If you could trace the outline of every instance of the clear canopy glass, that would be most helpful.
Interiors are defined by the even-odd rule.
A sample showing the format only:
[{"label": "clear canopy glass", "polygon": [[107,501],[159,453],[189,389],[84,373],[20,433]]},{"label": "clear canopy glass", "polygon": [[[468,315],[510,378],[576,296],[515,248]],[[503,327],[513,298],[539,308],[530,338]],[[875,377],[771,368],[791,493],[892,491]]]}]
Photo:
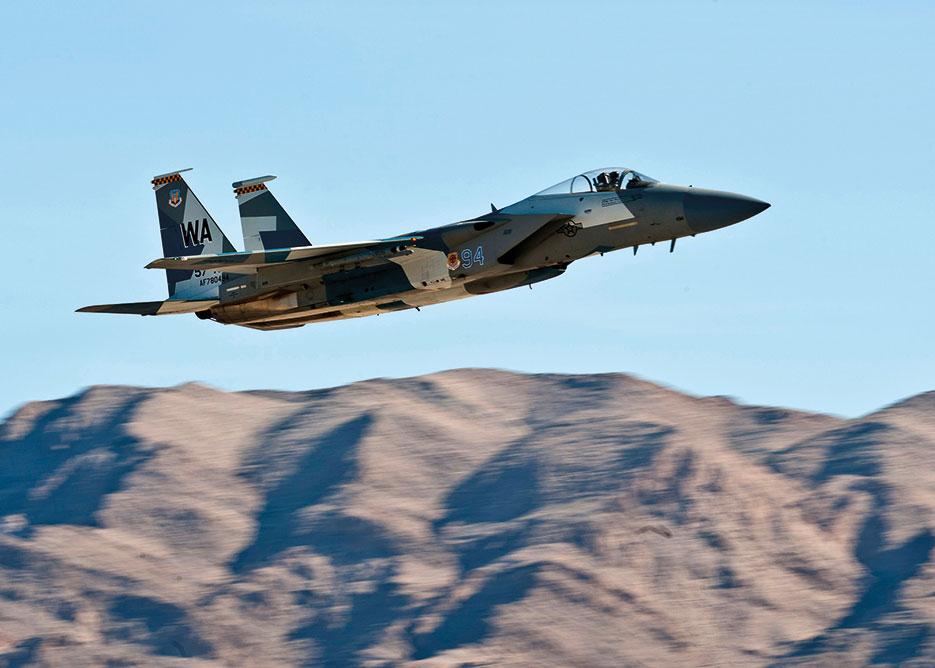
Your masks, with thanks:
[{"label": "clear canopy glass", "polygon": [[580,174],[539,192],[534,196],[551,195],[561,195],[596,192],[612,192],[618,190],[646,187],[659,182],[654,179],[629,168],[609,167],[594,170]]}]

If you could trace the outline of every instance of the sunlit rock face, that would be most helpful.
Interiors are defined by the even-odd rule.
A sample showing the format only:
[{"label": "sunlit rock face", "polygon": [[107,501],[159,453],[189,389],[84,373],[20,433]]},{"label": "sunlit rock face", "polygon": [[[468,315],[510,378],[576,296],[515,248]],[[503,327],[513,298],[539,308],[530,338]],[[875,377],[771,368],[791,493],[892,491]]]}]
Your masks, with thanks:
[{"label": "sunlit rock face", "polygon": [[932,665],[935,659],[935,393],[923,394],[855,420],[690,396],[624,375],[525,375],[483,370],[457,370],[414,379],[378,380],[305,393],[228,393],[193,384],[172,388],[94,387],[73,398],[26,405],[0,426],[0,665],[116,666],[651,666]]}]

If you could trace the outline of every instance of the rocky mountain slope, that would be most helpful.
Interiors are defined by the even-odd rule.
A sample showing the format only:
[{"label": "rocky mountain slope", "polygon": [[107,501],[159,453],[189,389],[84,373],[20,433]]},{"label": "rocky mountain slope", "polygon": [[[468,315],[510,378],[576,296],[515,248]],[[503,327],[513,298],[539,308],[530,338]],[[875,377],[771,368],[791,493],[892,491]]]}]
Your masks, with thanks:
[{"label": "rocky mountain slope", "polygon": [[725,398],[696,398],[624,375],[526,375],[484,370],[459,370],[414,379],[376,380],[320,391],[228,393],[193,384],[173,388],[95,387],[69,399],[25,405],[0,427],[0,666],[607,666],[934,665],[935,652],[935,392],[925,393],[856,420],[734,403]]}]

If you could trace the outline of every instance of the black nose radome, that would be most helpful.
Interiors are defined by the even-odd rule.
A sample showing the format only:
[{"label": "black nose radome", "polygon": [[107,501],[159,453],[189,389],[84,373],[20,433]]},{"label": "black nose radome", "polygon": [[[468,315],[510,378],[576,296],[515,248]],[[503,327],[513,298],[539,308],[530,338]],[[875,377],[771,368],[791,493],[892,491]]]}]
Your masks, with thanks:
[{"label": "black nose radome", "polygon": [[747,219],[767,209],[770,204],[748,196],[731,193],[715,191],[696,191],[685,194],[684,207],[686,222],[696,233],[705,232],[734,224]]}]

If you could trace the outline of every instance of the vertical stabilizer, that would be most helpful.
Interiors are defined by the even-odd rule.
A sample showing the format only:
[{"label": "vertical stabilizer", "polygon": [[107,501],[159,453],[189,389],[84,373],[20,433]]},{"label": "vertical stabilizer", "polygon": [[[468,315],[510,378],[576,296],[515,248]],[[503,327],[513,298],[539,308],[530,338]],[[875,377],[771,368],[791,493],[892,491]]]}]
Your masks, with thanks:
[{"label": "vertical stabilizer", "polygon": [[[156,198],[164,258],[233,252],[236,250],[180,174],[186,169],[154,177],[152,183]],[[223,279],[222,271],[166,270],[170,299],[200,300],[217,298],[219,286]]]},{"label": "vertical stabilizer", "polygon": [[271,175],[237,182],[232,184],[239,207],[245,247],[245,251],[266,250],[312,246],[308,239],[264,184],[276,178]]}]

